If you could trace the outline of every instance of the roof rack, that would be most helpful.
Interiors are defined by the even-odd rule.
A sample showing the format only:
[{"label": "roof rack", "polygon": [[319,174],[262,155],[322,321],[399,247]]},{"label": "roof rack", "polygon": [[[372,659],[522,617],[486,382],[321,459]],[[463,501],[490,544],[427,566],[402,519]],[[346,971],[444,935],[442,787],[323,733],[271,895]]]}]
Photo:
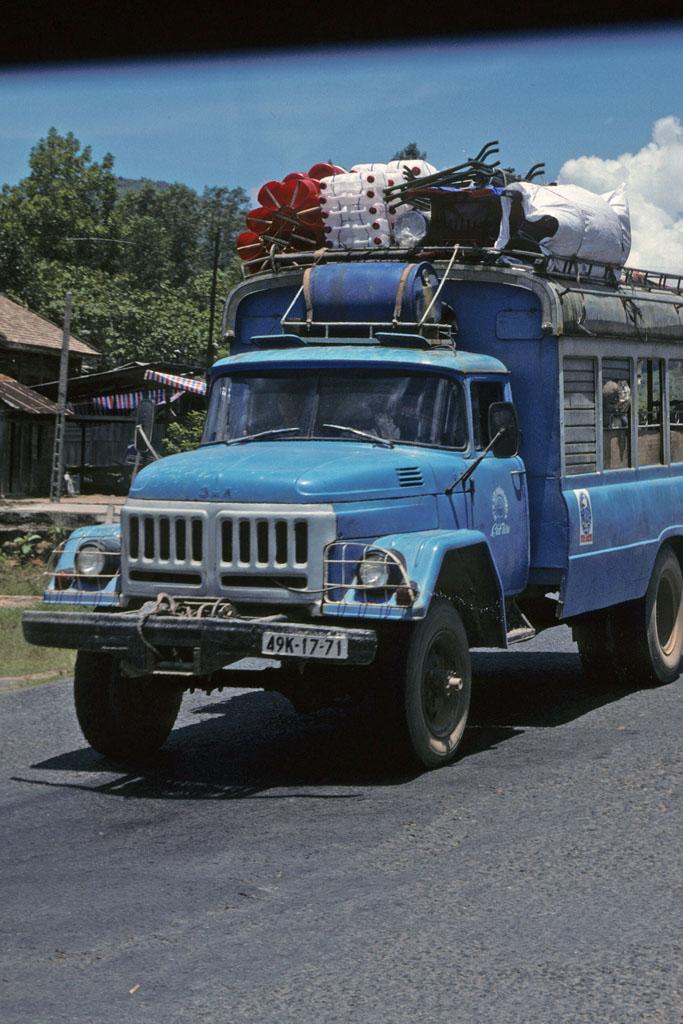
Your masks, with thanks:
[{"label": "roof rack", "polygon": [[672,291],[680,295],[683,294],[683,274],[678,274],[633,268],[623,268],[621,274],[621,283],[629,286],[653,290],[663,290]]},{"label": "roof rack", "polygon": [[362,334],[353,332],[358,325],[349,325],[350,331],[336,333],[331,332],[301,335],[287,333],[276,335],[255,335],[249,341],[259,349],[274,349],[312,347],[319,345],[326,345],[332,342],[340,344],[362,346],[374,345],[389,347],[425,349],[444,348],[455,350],[455,343],[452,337],[420,333],[419,325],[401,325],[414,329],[401,331],[386,329],[390,325],[370,325],[370,330]]},{"label": "roof rack", "polygon": [[[571,280],[579,284],[591,283],[614,288],[621,286],[666,292],[683,295],[683,273],[679,274],[634,268],[622,268],[616,265],[575,257],[567,258],[521,251],[507,251],[478,247],[460,247],[455,258],[457,265],[480,265],[510,267],[554,279]],[[453,246],[438,247],[427,246],[408,249],[398,247],[346,250],[330,249],[271,254],[242,264],[243,277],[248,279],[263,273],[277,273],[324,263],[381,262],[392,261],[410,262],[427,259],[437,262],[444,261],[453,256]]]}]

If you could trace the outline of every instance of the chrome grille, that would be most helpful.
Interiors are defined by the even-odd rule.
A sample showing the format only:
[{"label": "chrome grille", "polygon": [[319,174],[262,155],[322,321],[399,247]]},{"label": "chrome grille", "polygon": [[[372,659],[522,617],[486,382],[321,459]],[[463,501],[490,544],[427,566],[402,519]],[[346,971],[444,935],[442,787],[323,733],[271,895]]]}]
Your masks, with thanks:
[{"label": "chrome grille", "polygon": [[220,513],[218,517],[220,538],[220,569],[241,569],[247,568],[279,570],[291,567],[304,568],[308,565],[309,549],[309,523],[293,514],[286,517],[265,517],[258,515],[244,516]]},{"label": "chrome grille", "polygon": [[204,596],[234,596],[242,600],[315,603],[320,601],[323,587],[323,551],[336,538],[336,518],[330,505],[289,505],[196,503],[130,500],[122,511],[123,548],[122,555],[122,588],[124,594],[150,596],[163,591]]},{"label": "chrome grille", "polygon": [[185,569],[196,571],[203,564],[205,557],[206,523],[206,513],[185,513],[163,514],[150,510],[147,514],[128,512],[123,518],[125,545],[130,566],[142,569],[150,565],[172,567],[176,573]]}]

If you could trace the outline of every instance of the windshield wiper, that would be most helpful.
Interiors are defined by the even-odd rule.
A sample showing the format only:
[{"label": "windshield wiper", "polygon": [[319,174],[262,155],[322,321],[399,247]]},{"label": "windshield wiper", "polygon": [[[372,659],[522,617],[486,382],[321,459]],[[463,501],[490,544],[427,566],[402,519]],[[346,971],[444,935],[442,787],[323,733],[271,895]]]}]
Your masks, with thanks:
[{"label": "windshield wiper", "polygon": [[291,427],[266,430],[240,437],[224,440],[223,443],[227,445],[233,445],[282,434],[287,433],[299,432],[301,428],[297,426],[291,426]]},{"label": "windshield wiper", "polygon": [[323,428],[327,428],[343,430],[381,445],[392,449],[395,445],[390,441],[366,431],[361,430],[345,425],[327,423],[323,423]]}]

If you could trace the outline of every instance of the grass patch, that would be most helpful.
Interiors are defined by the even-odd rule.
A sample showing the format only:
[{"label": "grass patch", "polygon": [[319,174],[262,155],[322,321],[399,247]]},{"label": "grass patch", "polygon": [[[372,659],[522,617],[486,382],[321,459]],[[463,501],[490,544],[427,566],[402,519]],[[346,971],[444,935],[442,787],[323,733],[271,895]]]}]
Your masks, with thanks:
[{"label": "grass patch", "polygon": [[16,607],[0,608],[0,677],[13,678],[49,673],[50,677],[41,680],[46,682],[50,679],[72,675],[76,651],[34,646],[24,641],[20,618],[25,610],[45,608],[42,602],[37,601],[33,604]]},{"label": "grass patch", "polygon": [[[31,596],[29,595],[41,596],[46,586],[46,566],[41,560],[31,561],[24,564],[15,559],[0,555],[0,595]],[[3,670],[0,664],[0,674],[6,674]]]}]

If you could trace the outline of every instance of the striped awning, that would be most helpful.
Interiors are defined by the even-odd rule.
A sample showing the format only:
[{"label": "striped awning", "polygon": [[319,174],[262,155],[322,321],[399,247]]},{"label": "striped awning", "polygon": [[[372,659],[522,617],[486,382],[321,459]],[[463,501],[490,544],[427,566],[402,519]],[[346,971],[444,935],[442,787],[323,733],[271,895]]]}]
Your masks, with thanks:
[{"label": "striped awning", "polygon": [[206,393],[206,381],[198,378],[192,378],[180,375],[171,374],[149,369],[145,371],[145,379],[166,385],[175,389],[202,395]]},{"label": "striped awning", "polygon": [[[162,388],[148,389],[94,396],[86,402],[80,402],[68,403],[67,409],[76,415],[89,415],[95,413],[120,412],[135,411],[142,400],[150,400],[156,405],[160,405],[169,401],[167,389]],[[181,396],[182,392],[178,392],[171,397],[170,402]]]}]

